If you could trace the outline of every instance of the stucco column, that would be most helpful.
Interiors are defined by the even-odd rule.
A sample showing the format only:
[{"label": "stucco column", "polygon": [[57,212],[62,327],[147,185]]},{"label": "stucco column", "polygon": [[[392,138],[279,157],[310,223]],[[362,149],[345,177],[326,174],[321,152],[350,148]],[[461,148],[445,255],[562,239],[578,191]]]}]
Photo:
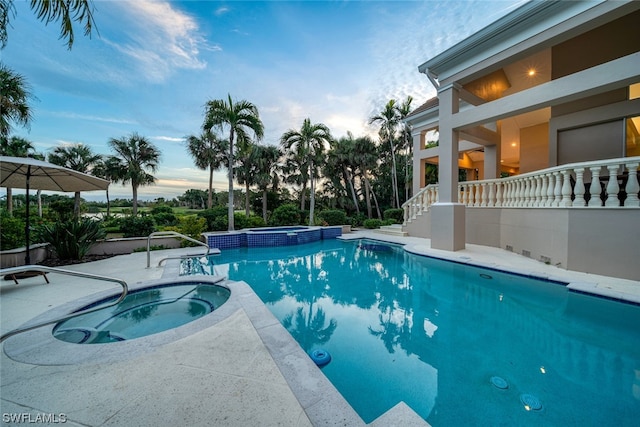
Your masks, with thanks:
[{"label": "stucco column", "polygon": [[500,161],[501,155],[501,148],[499,143],[495,145],[487,146],[484,147],[484,179],[495,179],[500,177],[501,167]]},{"label": "stucco column", "polygon": [[422,137],[420,133],[412,135],[413,143],[413,181],[412,185],[413,189],[413,195],[417,194],[424,185],[424,167],[422,164],[420,157],[415,153],[419,153],[421,149],[421,139]]},{"label": "stucco column", "polygon": [[431,206],[431,248],[453,251],[465,249],[465,205],[458,203],[458,166],[459,138],[458,131],[454,130],[452,126],[453,114],[457,113],[459,108],[459,91],[455,84],[440,88],[438,95],[439,103],[439,202]]}]

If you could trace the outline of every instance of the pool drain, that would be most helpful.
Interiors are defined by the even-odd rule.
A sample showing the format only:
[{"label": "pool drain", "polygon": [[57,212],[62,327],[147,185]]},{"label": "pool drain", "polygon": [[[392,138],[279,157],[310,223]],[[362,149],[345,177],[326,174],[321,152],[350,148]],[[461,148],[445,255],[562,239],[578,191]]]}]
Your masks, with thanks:
[{"label": "pool drain", "polygon": [[491,376],[490,382],[496,387],[500,389],[506,389],[508,388],[508,384],[506,380],[501,377],[497,376],[493,376],[492,378]]},{"label": "pool drain", "polygon": [[540,410],[542,407],[542,405],[538,398],[530,394],[523,394],[519,397],[526,410]]}]

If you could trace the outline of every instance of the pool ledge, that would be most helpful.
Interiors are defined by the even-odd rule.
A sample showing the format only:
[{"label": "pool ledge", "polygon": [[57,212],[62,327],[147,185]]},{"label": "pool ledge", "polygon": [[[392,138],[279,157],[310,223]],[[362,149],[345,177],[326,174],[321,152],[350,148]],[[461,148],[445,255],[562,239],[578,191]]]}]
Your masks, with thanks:
[{"label": "pool ledge", "polygon": [[[195,281],[215,284],[231,289],[231,295],[226,302],[209,314],[179,327],[159,333],[122,342],[103,344],[75,344],[56,339],[53,335],[54,324],[45,326],[16,335],[6,340],[3,346],[7,356],[16,361],[23,363],[48,366],[53,365],[74,365],[88,363],[112,363],[130,359],[152,351],[159,347],[186,337],[214,325],[227,317],[239,308],[238,296],[234,294],[233,288],[221,281],[219,276],[193,276],[166,278],[137,283],[129,286],[130,291],[171,283],[176,284]],[[95,302],[118,294],[112,290],[92,294],[56,307],[32,319],[21,326],[26,326],[64,316]]]},{"label": "pool ledge", "polygon": [[598,275],[590,273],[567,270],[561,267],[545,264],[541,262],[503,249],[471,244],[467,244],[465,249],[454,252],[435,249],[431,249],[429,239],[391,236],[369,231],[359,230],[338,238],[342,240],[351,240],[364,238],[403,245],[406,251],[413,254],[428,257],[494,270],[536,279],[560,283],[572,291],[632,304],[640,304],[640,281]]}]

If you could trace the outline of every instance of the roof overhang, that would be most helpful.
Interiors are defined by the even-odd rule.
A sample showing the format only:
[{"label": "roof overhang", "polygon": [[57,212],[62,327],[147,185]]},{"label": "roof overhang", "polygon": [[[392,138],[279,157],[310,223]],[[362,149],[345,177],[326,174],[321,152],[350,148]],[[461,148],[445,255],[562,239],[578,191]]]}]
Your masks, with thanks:
[{"label": "roof overhang", "polygon": [[531,1],[516,9],[479,31],[419,66],[418,70],[426,75],[434,85],[443,85],[456,81],[464,84],[478,73],[496,69],[506,62],[515,60],[525,56],[536,50],[548,47],[584,31],[584,26],[601,25],[640,7],[640,3],[631,0],[619,1],[596,0],[587,2],[567,1]]}]

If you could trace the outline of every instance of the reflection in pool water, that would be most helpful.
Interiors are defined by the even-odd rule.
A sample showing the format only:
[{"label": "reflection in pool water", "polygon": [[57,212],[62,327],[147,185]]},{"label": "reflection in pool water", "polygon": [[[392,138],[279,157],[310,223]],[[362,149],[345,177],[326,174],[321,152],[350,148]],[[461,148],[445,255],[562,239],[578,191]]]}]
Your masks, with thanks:
[{"label": "reflection in pool water", "polygon": [[[332,362],[321,369],[367,424],[403,400],[432,425],[635,425],[640,408],[640,328],[640,307],[570,292],[564,285],[413,255],[396,246],[379,247],[380,241],[347,242],[330,240],[295,247],[232,249],[215,258],[215,273],[248,283],[307,353],[321,347],[332,354]],[[491,378],[502,377],[509,386],[503,390],[491,383]],[[533,407],[522,402],[540,402]]]},{"label": "reflection in pool water", "polygon": [[[126,298],[117,305],[69,319],[56,325],[53,331],[55,337],[64,341],[81,344],[97,344],[123,341],[153,334],[180,326],[210,313],[229,299],[230,292],[227,288],[209,283],[191,282],[182,282],[178,284],[170,284],[138,290],[128,294]],[[113,297],[82,308],[81,310],[111,303],[118,297]]]}]

